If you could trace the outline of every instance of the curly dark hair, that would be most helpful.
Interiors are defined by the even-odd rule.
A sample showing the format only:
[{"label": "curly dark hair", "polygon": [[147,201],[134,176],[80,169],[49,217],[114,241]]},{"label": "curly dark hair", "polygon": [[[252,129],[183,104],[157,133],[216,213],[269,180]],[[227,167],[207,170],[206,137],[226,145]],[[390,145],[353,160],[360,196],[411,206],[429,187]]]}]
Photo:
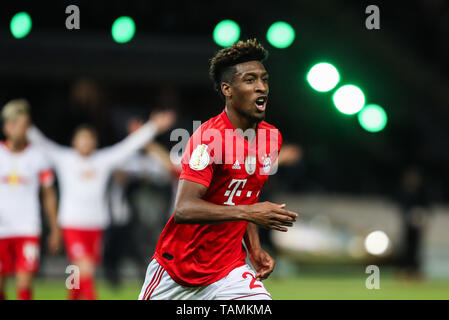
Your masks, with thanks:
[{"label": "curly dark hair", "polygon": [[220,50],[210,60],[209,74],[214,83],[215,90],[219,92],[221,97],[224,98],[224,97],[221,91],[221,82],[230,82],[235,72],[236,72],[235,65],[250,61],[258,61],[262,62],[268,58],[268,51],[255,39],[249,39],[246,41],[238,41],[231,46]]}]

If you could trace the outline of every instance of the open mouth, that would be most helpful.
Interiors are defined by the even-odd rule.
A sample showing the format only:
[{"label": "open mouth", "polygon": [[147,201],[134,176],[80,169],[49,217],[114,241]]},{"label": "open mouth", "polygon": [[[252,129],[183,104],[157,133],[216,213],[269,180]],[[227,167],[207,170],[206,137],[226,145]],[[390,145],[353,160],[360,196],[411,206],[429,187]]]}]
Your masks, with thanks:
[{"label": "open mouth", "polygon": [[267,96],[259,96],[255,101],[256,108],[260,111],[265,111],[267,102]]}]

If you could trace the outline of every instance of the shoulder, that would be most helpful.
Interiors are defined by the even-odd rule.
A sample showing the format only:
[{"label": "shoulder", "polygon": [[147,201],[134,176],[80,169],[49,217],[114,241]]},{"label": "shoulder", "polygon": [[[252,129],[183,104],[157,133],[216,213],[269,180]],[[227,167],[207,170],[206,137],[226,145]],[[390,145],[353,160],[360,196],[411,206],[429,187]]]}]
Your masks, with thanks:
[{"label": "shoulder", "polygon": [[0,154],[6,154],[8,153],[8,149],[6,145],[6,142],[2,140],[1,142],[0,140]]},{"label": "shoulder", "polygon": [[41,160],[44,158],[44,154],[41,149],[37,147],[34,144],[30,143],[29,142],[25,149],[21,152],[21,156],[26,156],[24,157],[32,158],[36,160]]},{"label": "shoulder", "polygon": [[202,124],[194,133],[194,135],[197,134],[203,135],[208,132],[206,131],[209,130],[216,130],[220,132],[223,132],[226,127],[226,125],[222,118],[221,114],[211,118]]},{"label": "shoulder", "polygon": [[209,156],[214,157],[215,155],[215,150],[220,147],[223,143],[223,139],[224,133],[226,126],[222,119],[220,114],[208,120],[201,125],[193,134],[190,138],[185,150],[183,159],[184,163],[189,162],[191,158],[202,158],[204,163],[209,162]]},{"label": "shoulder", "polygon": [[267,129],[278,130],[279,132],[279,129],[273,125],[265,121],[261,121],[258,126],[258,129]]},{"label": "shoulder", "polygon": [[27,152],[31,153],[36,156],[43,156],[44,154],[43,150],[34,144],[33,143],[29,143],[27,147]]},{"label": "shoulder", "polygon": [[273,125],[265,121],[261,121],[258,126],[258,130],[265,130],[269,132],[266,136],[271,140],[277,139],[278,140],[279,148],[279,150],[282,144],[282,135],[279,129]]},{"label": "shoulder", "polygon": [[193,134],[190,138],[190,143],[194,145],[203,144],[211,144],[222,143],[225,135],[225,129],[227,128],[226,124],[223,120],[221,114],[208,120],[201,125]]},{"label": "shoulder", "polygon": [[48,165],[49,160],[44,151],[37,146],[31,143],[30,143],[27,148],[26,152],[28,157],[32,158],[33,160],[34,161],[40,165],[44,165],[44,166]]}]

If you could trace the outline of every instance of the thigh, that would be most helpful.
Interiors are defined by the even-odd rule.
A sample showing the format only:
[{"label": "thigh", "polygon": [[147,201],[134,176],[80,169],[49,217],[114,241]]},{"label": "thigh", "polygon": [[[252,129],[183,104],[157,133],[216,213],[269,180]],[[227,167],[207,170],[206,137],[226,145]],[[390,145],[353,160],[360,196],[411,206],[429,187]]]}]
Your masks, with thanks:
[{"label": "thigh", "polygon": [[63,234],[64,242],[67,254],[70,261],[75,261],[87,258],[93,259],[96,263],[100,262],[101,258],[101,254],[102,240],[103,232],[98,230],[92,231],[94,230],[68,229],[63,229]]},{"label": "thigh", "polygon": [[215,299],[220,300],[272,300],[271,295],[267,291],[261,281],[255,280],[255,273],[248,265],[244,265],[233,270],[222,280],[222,284],[216,293]]},{"label": "thigh", "polygon": [[[87,252],[89,256],[93,259],[96,264],[100,263],[102,258],[103,240],[103,231],[101,230],[91,230],[93,231],[88,231],[89,233],[89,239],[88,243],[86,243]],[[122,241],[126,241],[126,239],[122,239]]]},{"label": "thigh", "polygon": [[68,258],[71,262],[79,260],[85,258],[87,255],[88,250],[86,246],[87,241],[86,236],[83,230],[73,229],[63,229],[63,237],[66,253]]},{"label": "thigh", "polygon": [[39,265],[40,245],[40,241],[39,237],[25,237],[21,238],[17,238],[15,242],[14,248],[15,264],[15,268],[14,268],[16,272],[35,273],[37,272]]},{"label": "thigh", "polygon": [[3,238],[4,239],[0,239],[0,275],[8,275],[14,271],[13,268],[13,253],[11,249],[11,239]]}]

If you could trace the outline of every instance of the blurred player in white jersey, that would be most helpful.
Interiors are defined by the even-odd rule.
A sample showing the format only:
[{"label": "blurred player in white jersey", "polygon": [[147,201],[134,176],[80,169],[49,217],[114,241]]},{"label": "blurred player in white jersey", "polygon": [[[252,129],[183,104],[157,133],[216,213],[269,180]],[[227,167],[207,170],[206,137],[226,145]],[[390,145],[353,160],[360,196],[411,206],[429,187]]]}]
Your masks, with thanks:
[{"label": "blurred player in white jersey", "polygon": [[59,248],[61,234],[57,222],[57,201],[53,184],[53,174],[49,164],[41,150],[28,143],[26,136],[30,121],[29,116],[29,103],[23,99],[16,99],[6,104],[2,110],[3,130],[7,140],[0,142],[0,300],[6,299],[5,292],[5,276],[15,273],[17,285],[17,298],[23,300],[28,300],[32,298],[32,276],[38,269],[39,261],[41,226],[40,214],[39,191],[42,190],[42,202],[48,217],[50,229],[49,244],[50,253],[56,253]]},{"label": "blurred player in white jersey", "polygon": [[100,262],[103,232],[109,222],[106,197],[107,182],[113,169],[128,157],[148,143],[157,135],[167,130],[174,122],[174,113],[170,111],[163,111],[153,114],[150,118],[141,128],[120,142],[112,146],[97,150],[97,135],[94,128],[87,126],[81,126],[75,132],[72,142],[73,148],[61,146],[48,139],[35,127],[31,127],[28,132],[28,136],[31,141],[43,149],[52,161],[56,171],[60,187],[59,222],[63,231],[63,237],[69,261],[80,268],[80,289],[69,289],[69,299],[96,299],[94,280],[95,267]]}]

